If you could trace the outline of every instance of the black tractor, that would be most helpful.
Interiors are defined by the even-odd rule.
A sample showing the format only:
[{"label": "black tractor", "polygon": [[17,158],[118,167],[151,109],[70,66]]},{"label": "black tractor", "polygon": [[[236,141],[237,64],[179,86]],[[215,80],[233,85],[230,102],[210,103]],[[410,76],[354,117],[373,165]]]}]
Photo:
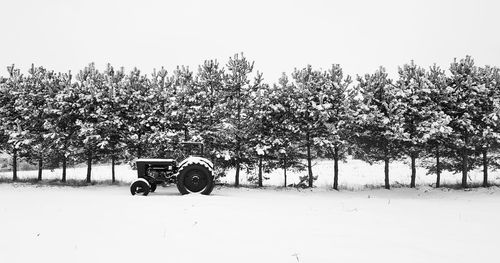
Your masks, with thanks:
[{"label": "black tractor", "polygon": [[213,163],[204,157],[204,147],[202,143],[196,142],[181,142],[182,148],[189,150],[187,156],[183,154],[176,154],[180,162],[174,158],[170,159],[140,159],[136,160],[138,179],[131,184],[130,189],[132,195],[140,194],[147,195],[151,192],[155,192],[158,185],[164,186],[175,183],[178,189],[181,194],[198,193],[209,195],[212,191],[214,186],[213,167]]}]

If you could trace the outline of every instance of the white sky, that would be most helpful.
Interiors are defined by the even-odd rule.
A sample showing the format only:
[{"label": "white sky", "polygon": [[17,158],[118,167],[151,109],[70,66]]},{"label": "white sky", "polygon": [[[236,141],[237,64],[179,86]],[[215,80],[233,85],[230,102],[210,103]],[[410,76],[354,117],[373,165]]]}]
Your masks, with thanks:
[{"label": "white sky", "polygon": [[93,60],[102,69],[107,62],[130,69],[135,66],[148,73],[164,65],[170,72],[178,65],[188,65],[194,70],[206,59],[216,58],[224,65],[230,55],[241,52],[255,62],[256,69],[262,71],[267,82],[276,82],[282,71],[289,73],[295,68],[311,64],[317,68],[327,68],[333,63],[340,63],[346,72],[352,75],[372,72],[381,65],[386,67],[393,77],[397,71],[397,66],[414,59],[417,64],[425,66],[435,63],[447,68],[455,56],[461,58],[468,54],[472,55],[479,65],[500,65],[500,1],[496,0],[353,0],[349,1],[331,0],[286,1],[256,0],[239,1],[233,0],[186,0],[182,1],[126,0],[117,1],[91,0],[0,0],[0,75],[7,75],[6,66],[13,63],[25,70],[33,63],[59,71],[78,70]]}]

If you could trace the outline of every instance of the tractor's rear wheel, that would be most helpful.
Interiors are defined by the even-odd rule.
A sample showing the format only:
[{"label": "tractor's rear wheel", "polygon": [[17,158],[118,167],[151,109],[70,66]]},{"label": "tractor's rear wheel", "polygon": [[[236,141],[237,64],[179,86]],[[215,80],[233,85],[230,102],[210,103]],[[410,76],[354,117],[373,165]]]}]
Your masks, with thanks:
[{"label": "tractor's rear wheel", "polygon": [[148,195],[150,191],[150,187],[148,183],[142,180],[138,180],[134,182],[131,184],[130,189],[132,195],[141,194],[145,196],[147,196]]},{"label": "tractor's rear wheel", "polygon": [[212,174],[210,170],[204,166],[199,164],[189,164],[181,169],[177,178],[177,188],[181,194],[200,193],[205,195],[209,195],[213,190],[214,182]]}]

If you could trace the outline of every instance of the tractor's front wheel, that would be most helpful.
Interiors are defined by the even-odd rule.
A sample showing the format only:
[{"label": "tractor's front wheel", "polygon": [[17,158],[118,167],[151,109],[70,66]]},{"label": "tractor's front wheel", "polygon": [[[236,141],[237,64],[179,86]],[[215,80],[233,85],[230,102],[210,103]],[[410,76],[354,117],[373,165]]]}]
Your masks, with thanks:
[{"label": "tractor's front wheel", "polygon": [[212,192],[214,185],[214,181],[213,176],[210,170],[204,166],[199,164],[194,163],[187,165],[181,169],[177,177],[177,187],[180,193],[184,195],[184,194],[195,193],[200,193],[204,195],[208,195]]},{"label": "tractor's front wheel", "polygon": [[150,191],[151,193],[155,192],[155,191],[157,188],[157,184],[155,183],[151,183],[150,187]]},{"label": "tractor's front wheel", "polygon": [[135,181],[131,184],[130,189],[132,195],[141,194],[145,196],[146,196],[149,194],[150,190],[150,186],[148,182],[143,179],[140,179]]}]

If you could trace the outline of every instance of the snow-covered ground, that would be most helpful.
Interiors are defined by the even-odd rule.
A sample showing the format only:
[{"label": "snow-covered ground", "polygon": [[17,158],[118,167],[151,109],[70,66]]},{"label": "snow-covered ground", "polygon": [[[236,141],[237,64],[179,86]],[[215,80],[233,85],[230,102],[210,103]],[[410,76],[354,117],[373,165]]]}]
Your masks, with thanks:
[{"label": "snow-covered ground", "polygon": [[0,262],[216,262],[418,262],[498,262],[500,207],[500,187],[479,188],[468,191],[430,188],[408,189],[349,191],[336,192],[324,189],[304,190],[271,188],[259,189],[217,187],[211,196],[192,195],[180,196],[175,187],[159,188],[158,192],[146,197],[129,195],[128,186],[107,186],[69,187],[41,186],[21,184],[0,184]]},{"label": "snow-covered ground", "polygon": [[[339,180],[340,187],[344,189],[355,190],[363,189],[367,186],[382,186],[384,178],[384,168],[382,163],[371,165],[359,160],[349,160],[345,163],[341,162],[339,170],[340,175]],[[323,188],[330,188],[333,182],[333,161],[329,160],[317,160],[313,169],[314,175],[319,177],[314,185]],[[392,185],[405,184],[409,184],[410,180],[410,169],[409,165],[402,162],[392,162],[390,168],[390,180]],[[116,167],[116,179],[128,183],[133,181],[137,176],[137,172],[131,169],[129,165],[120,165]],[[98,181],[111,180],[111,167],[108,165],[94,165],[92,169],[92,179]],[[280,186],[284,184],[283,170],[279,169],[264,175],[270,179],[264,181],[264,184],[270,186]],[[418,185],[430,185],[435,183],[435,175],[426,175],[426,169],[422,168],[418,168],[416,181]],[[81,165],[77,167],[68,168],[67,175],[68,179],[84,180],[86,176],[86,166]],[[461,175],[443,172],[441,183],[450,185],[455,184],[459,184],[461,180]],[[48,170],[44,170],[43,179],[60,179],[62,174],[61,169],[56,169],[52,171]],[[469,181],[478,184],[482,182],[482,170],[475,170],[470,173]],[[288,171],[288,184],[297,183],[299,175],[306,175],[306,171],[298,172]],[[30,171],[19,171],[19,178],[37,178],[38,171],[34,170]],[[490,182],[500,184],[500,171],[490,171]],[[228,171],[227,176],[220,180],[225,183],[234,183],[234,171]],[[252,175],[243,173],[241,180],[242,184],[248,184],[247,178],[257,175],[255,170]],[[0,172],[0,178],[12,178],[12,172]]]}]

